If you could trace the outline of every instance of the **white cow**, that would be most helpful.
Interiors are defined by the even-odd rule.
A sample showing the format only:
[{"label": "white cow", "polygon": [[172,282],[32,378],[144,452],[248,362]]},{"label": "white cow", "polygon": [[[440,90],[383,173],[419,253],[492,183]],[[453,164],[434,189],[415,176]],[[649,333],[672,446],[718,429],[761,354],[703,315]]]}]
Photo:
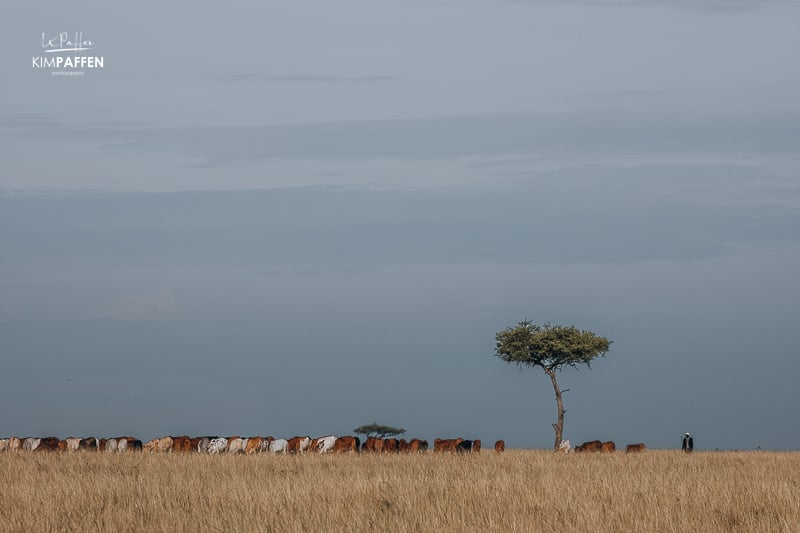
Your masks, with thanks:
[{"label": "white cow", "polygon": [[124,452],[126,451],[128,446],[128,442],[127,438],[118,438],[117,440],[116,438],[117,447],[117,451],[120,452]]},{"label": "white cow", "polygon": [[7,439],[0,439],[0,452],[7,450],[9,439],[5,438]]},{"label": "white cow", "polygon": [[23,450],[31,452],[37,449],[41,442],[41,438],[35,438],[29,437],[24,440],[22,446]]},{"label": "white cow", "polygon": [[218,454],[227,450],[228,440],[225,438],[217,437],[219,438],[213,438],[209,443],[207,450],[209,454]]},{"label": "white cow", "polygon": [[72,437],[68,437],[66,440],[67,444],[67,450],[70,451],[77,451],[79,448],[80,443],[81,439],[79,438]]},{"label": "white cow", "polygon": [[299,452],[303,453],[307,452],[310,446],[311,441],[310,437],[306,436],[304,437],[299,439],[298,445],[299,447]]},{"label": "white cow", "polygon": [[234,437],[229,439],[228,440],[227,453],[239,453],[245,451],[245,439],[238,437]]},{"label": "white cow", "polygon": [[311,451],[317,451],[320,453],[325,453],[331,451],[333,448],[338,437],[332,435],[319,438],[317,440],[316,450]]},{"label": "white cow", "polygon": [[108,452],[116,452],[118,448],[118,443],[117,439],[116,439],[111,438],[106,440],[106,444],[105,451]]},{"label": "white cow", "polygon": [[207,437],[203,437],[199,442],[197,447],[197,451],[203,453],[207,453],[209,448],[210,443],[212,439],[213,438]]},{"label": "white cow", "polygon": [[287,439],[276,439],[272,441],[269,445],[269,450],[274,453],[284,453],[287,451],[288,443]]},{"label": "white cow", "polygon": [[562,440],[557,451],[557,452],[564,453],[569,453],[572,451],[571,444],[569,440]]}]

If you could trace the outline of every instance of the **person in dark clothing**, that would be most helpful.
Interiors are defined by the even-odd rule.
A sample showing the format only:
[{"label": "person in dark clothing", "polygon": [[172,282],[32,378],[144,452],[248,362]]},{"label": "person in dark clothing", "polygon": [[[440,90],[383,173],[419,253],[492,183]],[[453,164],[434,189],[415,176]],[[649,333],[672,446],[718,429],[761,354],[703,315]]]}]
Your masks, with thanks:
[{"label": "person in dark clothing", "polygon": [[688,432],[684,434],[682,441],[682,446],[681,448],[683,452],[689,453],[693,451],[693,438]]}]

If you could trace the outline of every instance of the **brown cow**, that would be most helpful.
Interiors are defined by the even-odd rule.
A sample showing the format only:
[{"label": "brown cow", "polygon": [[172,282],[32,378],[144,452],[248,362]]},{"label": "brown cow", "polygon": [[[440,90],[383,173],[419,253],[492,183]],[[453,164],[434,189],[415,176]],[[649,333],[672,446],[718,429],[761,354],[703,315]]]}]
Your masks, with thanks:
[{"label": "brown cow", "polygon": [[597,452],[601,450],[602,446],[602,442],[598,440],[588,441],[580,445],[575,447],[575,452]]},{"label": "brown cow", "polygon": [[424,441],[417,438],[413,438],[409,443],[409,451],[418,453],[422,452],[427,451],[428,446],[427,441]]},{"label": "brown cow", "polygon": [[404,439],[400,439],[398,442],[398,452],[406,452],[410,451],[409,442]]},{"label": "brown cow", "polygon": [[495,442],[494,448],[495,452],[500,453],[504,451],[505,449],[505,444],[504,440],[499,440]]},{"label": "brown cow", "polygon": [[173,447],[173,439],[169,436],[164,437],[152,439],[143,445],[143,449],[149,451],[150,453],[157,452],[171,452]]},{"label": "brown cow", "polygon": [[172,450],[175,452],[188,452],[192,451],[192,445],[191,438],[187,436],[177,436],[172,438],[173,443],[172,446]]},{"label": "brown cow", "polygon": [[351,451],[352,445],[356,445],[356,452],[360,446],[360,441],[358,444],[355,444],[354,437],[348,436],[343,436],[341,437],[337,437],[336,441],[335,441],[331,450],[332,452],[336,452]]},{"label": "brown cow", "polygon": [[612,441],[608,441],[602,443],[600,451],[602,453],[612,453],[616,451],[615,443]]},{"label": "brown cow", "polygon": [[250,455],[258,452],[261,448],[262,437],[258,436],[250,437],[247,441],[245,448],[245,454]]},{"label": "brown cow", "polygon": [[476,453],[480,452],[481,450],[481,443],[480,439],[477,439],[473,441],[472,451]]},{"label": "brown cow", "polygon": [[350,436],[341,436],[343,437],[338,437],[334,444],[333,451],[336,452],[359,452],[360,441],[358,437]]},{"label": "brown cow", "polygon": [[372,436],[367,438],[361,448],[361,451],[368,452],[377,452],[379,453],[383,451],[385,445],[384,440],[377,437]]},{"label": "brown cow", "polygon": [[455,439],[434,439],[434,452],[456,452],[459,445],[465,439],[461,438]]},{"label": "brown cow", "polygon": [[628,453],[638,453],[642,452],[646,449],[646,445],[643,443],[638,443],[634,444],[628,444],[626,447],[625,452]]},{"label": "brown cow", "polygon": [[399,445],[398,439],[394,438],[387,438],[383,440],[383,451],[387,453],[395,453],[398,451]]},{"label": "brown cow", "polygon": [[40,439],[39,445],[32,451],[58,451],[59,441],[58,437],[46,437]]},{"label": "brown cow", "polygon": [[287,449],[288,453],[302,453],[308,450],[311,440],[309,436],[302,437],[296,436],[288,440]]},{"label": "brown cow", "polygon": [[60,440],[58,444],[58,451],[60,452],[64,452],[68,450],[68,442],[65,440]]}]

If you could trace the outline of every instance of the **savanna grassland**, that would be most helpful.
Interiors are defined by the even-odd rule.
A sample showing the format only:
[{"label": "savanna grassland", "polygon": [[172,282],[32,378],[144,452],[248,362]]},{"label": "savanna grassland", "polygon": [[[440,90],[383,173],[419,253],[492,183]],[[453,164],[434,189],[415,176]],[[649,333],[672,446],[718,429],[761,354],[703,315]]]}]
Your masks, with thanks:
[{"label": "savanna grassland", "polygon": [[0,453],[0,531],[393,531],[561,531],[711,532],[800,531],[800,452],[705,452],[647,451],[641,454],[556,454],[546,451],[511,450],[499,455],[487,450],[479,454],[369,455],[365,454],[214,456],[196,454]]}]

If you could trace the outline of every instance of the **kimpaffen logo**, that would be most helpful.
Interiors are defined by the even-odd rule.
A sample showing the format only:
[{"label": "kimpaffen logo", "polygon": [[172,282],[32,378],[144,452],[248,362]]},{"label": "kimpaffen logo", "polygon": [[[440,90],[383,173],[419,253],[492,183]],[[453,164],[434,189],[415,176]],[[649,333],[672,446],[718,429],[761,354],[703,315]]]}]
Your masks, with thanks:
[{"label": "kimpaffen logo", "polygon": [[83,53],[94,49],[95,43],[82,32],[63,32],[54,34],[41,33],[41,39],[42,55],[32,57],[32,69],[49,69],[52,75],[83,76],[86,69],[104,69],[104,57]]}]

